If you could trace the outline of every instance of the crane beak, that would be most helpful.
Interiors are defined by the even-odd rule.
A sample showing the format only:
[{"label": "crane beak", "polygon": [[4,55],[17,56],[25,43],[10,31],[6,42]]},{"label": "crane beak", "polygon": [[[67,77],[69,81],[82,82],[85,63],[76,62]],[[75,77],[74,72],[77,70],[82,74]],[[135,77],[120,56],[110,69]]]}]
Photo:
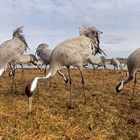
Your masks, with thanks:
[{"label": "crane beak", "polygon": [[33,97],[32,95],[30,98],[29,96],[29,109],[31,112],[32,107],[32,103]]}]

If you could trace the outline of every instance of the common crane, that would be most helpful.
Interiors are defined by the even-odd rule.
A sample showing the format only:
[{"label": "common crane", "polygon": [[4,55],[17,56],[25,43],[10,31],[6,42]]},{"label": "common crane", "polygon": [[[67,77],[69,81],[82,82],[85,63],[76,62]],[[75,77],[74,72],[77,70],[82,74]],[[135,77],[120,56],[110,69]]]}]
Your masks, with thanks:
[{"label": "common crane", "polygon": [[85,96],[85,84],[82,70],[83,68],[83,64],[89,63],[88,62],[88,57],[92,54],[96,55],[98,53],[104,52],[100,49],[99,44],[99,34],[101,34],[102,33],[95,28],[96,27],[92,27],[82,26],[84,27],[80,28],[80,35],[81,36],[70,39],[64,41],[57,45],[54,49],[51,54],[50,68],[48,74],[44,77],[36,77],[26,86],[25,91],[27,95],[29,98],[29,107],[31,111],[32,100],[33,96],[33,91],[36,89],[37,85],[38,82],[50,80],[62,66],[66,66],[68,69],[69,76],[70,82],[70,107],[72,104],[72,83],[69,66],[76,66],[80,71],[81,76],[82,78],[82,82],[84,94]]},{"label": "common crane", "polygon": [[[6,69],[7,66],[9,62],[13,61],[15,60],[23,54],[27,49],[28,48],[29,48],[27,43],[26,42],[26,41],[23,34],[22,35],[23,31],[23,27],[21,27],[17,28],[13,33],[13,35],[12,39],[6,41],[0,45],[0,77],[1,77]],[[13,85],[15,82],[14,76],[12,82],[12,88],[13,86]]]},{"label": "common crane", "polygon": [[126,65],[127,65],[128,72],[127,77],[118,84],[116,88],[117,93],[119,93],[123,89],[125,84],[133,80],[134,78],[134,84],[132,97],[133,99],[136,83],[136,73],[139,68],[140,70],[140,48],[136,49],[133,53],[131,53],[127,59]]}]

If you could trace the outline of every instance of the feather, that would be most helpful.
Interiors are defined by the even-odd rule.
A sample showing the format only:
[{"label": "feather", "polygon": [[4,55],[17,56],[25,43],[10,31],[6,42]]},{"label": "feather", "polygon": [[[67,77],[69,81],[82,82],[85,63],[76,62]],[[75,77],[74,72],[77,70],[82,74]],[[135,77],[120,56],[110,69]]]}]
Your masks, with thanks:
[{"label": "feather", "polygon": [[48,48],[50,46],[46,43],[42,43],[40,44],[39,44],[36,50],[39,50],[37,51]]},{"label": "feather", "polygon": [[13,38],[19,38],[23,43],[24,41],[24,43],[29,50],[30,50],[25,38],[23,34],[22,35],[23,31],[23,26],[22,26],[18,28],[13,32]]},{"label": "feather", "polygon": [[42,60],[43,60],[45,64],[50,64],[50,58],[52,51],[52,50],[47,48],[50,46],[46,43],[43,43],[39,44],[36,50],[35,54],[37,54],[41,59]]},{"label": "feather", "polygon": [[98,35],[102,34],[102,32],[98,30],[93,26],[91,26],[83,25],[83,26],[79,28],[79,33],[80,35],[84,35],[91,38],[97,37]]},{"label": "feather", "polygon": [[15,60],[23,54],[27,48],[28,45],[27,44],[22,34],[23,33],[22,28],[24,27],[21,27],[17,28],[13,33],[13,38],[10,40],[6,41],[0,45],[0,69],[5,68],[6,68],[7,65],[10,61]]}]

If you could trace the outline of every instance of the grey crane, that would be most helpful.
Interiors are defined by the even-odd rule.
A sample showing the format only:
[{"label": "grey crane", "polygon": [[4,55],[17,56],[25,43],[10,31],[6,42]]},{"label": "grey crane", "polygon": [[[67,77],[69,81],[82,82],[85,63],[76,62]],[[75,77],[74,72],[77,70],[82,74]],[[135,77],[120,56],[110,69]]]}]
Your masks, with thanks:
[{"label": "grey crane", "polygon": [[52,50],[47,47],[49,47],[47,43],[42,43],[40,44],[39,44],[36,50],[35,55],[36,53],[38,57],[39,55],[39,57],[43,62],[44,65],[45,63],[45,72],[44,72],[46,75],[46,71],[47,65],[50,65],[50,58],[52,51]]},{"label": "grey crane", "polygon": [[[38,63],[38,59],[34,56],[36,55],[30,54],[24,54],[22,55],[15,60],[13,60],[10,62],[9,63],[11,70],[9,73],[9,76],[13,76],[14,77],[15,76],[15,72],[17,68],[18,64],[19,65],[23,68],[22,69],[21,79],[23,83],[24,85],[24,70],[23,65],[26,65],[24,64],[28,65],[32,64],[41,70]],[[15,92],[17,92],[16,85],[14,85],[15,87]],[[13,87],[12,88],[13,90]]]},{"label": "grey crane", "polygon": [[114,66],[114,74],[116,70],[120,72],[120,63],[118,59],[116,58],[112,58],[110,62],[110,64]]},{"label": "grey crane", "polygon": [[118,84],[116,88],[117,93],[120,93],[118,92],[122,91],[123,88],[125,84],[133,80],[134,78],[134,84],[132,97],[133,99],[136,83],[136,73],[139,68],[140,70],[140,48],[136,49],[133,53],[131,53],[127,59],[126,65],[127,65],[128,72],[127,77]]},{"label": "grey crane", "polygon": [[100,61],[98,65],[97,64],[97,68],[102,66],[102,68],[103,66],[105,70],[106,68],[106,58],[103,56],[101,56],[100,59]]},{"label": "grey crane", "polygon": [[[35,54],[37,54],[37,55],[42,61],[42,65],[45,65],[45,71],[44,72],[46,76],[46,69],[49,64],[50,66],[51,61],[50,63],[51,59],[51,57],[50,59],[52,51],[53,50],[49,49],[49,45],[46,43],[42,43],[40,44],[39,44],[36,50]],[[67,83],[68,82],[68,78],[60,71],[62,70],[59,70],[57,71],[60,76],[63,77],[64,81]],[[51,79],[50,81],[50,87],[51,85]]]},{"label": "grey crane", "polygon": [[85,84],[82,70],[83,68],[83,64],[89,63],[88,62],[88,56],[92,54],[96,55],[98,53],[104,52],[100,49],[99,44],[99,34],[103,33],[99,31],[94,27],[82,26],[84,27],[80,28],[80,35],[81,36],[66,40],[59,44],[55,47],[51,54],[51,59],[50,68],[48,74],[44,77],[36,77],[26,86],[25,91],[27,95],[29,98],[29,107],[31,111],[32,100],[33,96],[33,92],[36,88],[37,87],[37,83],[42,81],[46,81],[52,78],[56,73],[62,66],[66,66],[68,69],[69,76],[70,82],[70,107],[72,103],[72,101],[71,103],[72,97],[72,83],[69,66],[76,66],[80,71],[81,76],[82,78],[82,82],[84,94],[85,96]]},{"label": "grey crane", "polygon": [[36,62],[35,60],[33,65],[40,69],[42,72],[42,68],[44,64],[45,64],[43,60],[39,58],[38,57]]},{"label": "grey crane", "polygon": [[[95,70],[97,68],[103,66],[106,70],[106,58],[103,56],[97,57],[93,55],[91,55],[87,58],[89,59],[89,64],[91,64],[93,68],[94,72],[94,77],[95,75]],[[95,68],[95,65],[97,65],[97,67]]]},{"label": "grey crane", "polygon": [[15,69],[16,70],[18,65],[20,65],[22,68],[22,73],[21,77],[23,77],[24,73],[24,70],[23,65],[28,65],[32,64],[41,70],[42,69],[38,66],[41,64],[38,64],[38,59],[34,56],[36,55],[30,54],[24,54],[22,55],[15,60],[14,60],[10,62],[9,63],[11,70],[9,73],[9,76],[13,75],[14,77],[15,73]]},{"label": "grey crane", "polygon": [[[15,60],[23,54],[27,49],[28,48],[29,48],[24,37],[22,33],[23,33],[23,27],[20,27],[16,29],[13,33],[13,38],[9,40],[6,41],[0,45],[0,77],[1,77],[6,69],[7,66],[10,61]],[[12,83],[13,85],[14,79],[13,77]]]},{"label": "grey crane", "polygon": [[36,66],[40,69],[39,66],[41,64],[38,64],[38,59],[34,56],[36,55],[30,54],[24,54],[22,55],[15,60],[13,60],[10,62],[9,63],[10,67],[12,68],[10,72],[9,73],[10,77],[12,74],[12,72],[14,72],[13,76],[15,73],[15,71],[17,67],[17,65],[20,65],[22,68],[22,75],[24,70],[23,67],[24,63],[25,64],[29,65],[32,64]]}]

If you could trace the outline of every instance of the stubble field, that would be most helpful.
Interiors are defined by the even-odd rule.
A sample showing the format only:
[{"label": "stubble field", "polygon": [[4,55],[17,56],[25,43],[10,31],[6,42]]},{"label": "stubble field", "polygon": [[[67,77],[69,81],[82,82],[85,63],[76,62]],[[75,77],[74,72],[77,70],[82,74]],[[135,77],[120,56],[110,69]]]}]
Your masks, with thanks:
[{"label": "stubble field", "polygon": [[[128,83],[120,94],[121,95],[116,96],[115,89],[116,86],[120,80],[124,79],[126,75],[126,71],[119,73],[114,74],[112,70],[105,70],[101,69],[96,71],[95,78],[92,70],[84,70],[85,83],[86,91],[86,104],[84,104],[84,99],[82,87],[80,74],[78,70],[71,70],[72,80],[73,84],[72,85],[73,99],[74,109],[68,109],[69,99],[69,84],[66,86],[62,78],[58,74],[51,80],[52,84],[50,88],[50,82],[42,83],[38,86],[38,91],[35,92],[33,102],[32,111],[29,111],[28,104],[28,99],[24,92],[25,87],[30,79],[36,76],[43,76],[44,74],[38,70],[34,69],[25,69],[24,71],[25,81],[21,81],[21,69],[18,69],[16,75],[16,80],[18,95],[11,93],[11,79],[8,75],[8,70],[0,80],[1,81],[0,88],[0,139],[7,140],[13,140],[17,139],[22,140],[131,140],[140,139],[140,74],[137,74],[137,83],[135,93],[134,100],[131,100],[133,88],[133,82]],[[67,70],[62,70],[66,74],[67,76]]]}]

